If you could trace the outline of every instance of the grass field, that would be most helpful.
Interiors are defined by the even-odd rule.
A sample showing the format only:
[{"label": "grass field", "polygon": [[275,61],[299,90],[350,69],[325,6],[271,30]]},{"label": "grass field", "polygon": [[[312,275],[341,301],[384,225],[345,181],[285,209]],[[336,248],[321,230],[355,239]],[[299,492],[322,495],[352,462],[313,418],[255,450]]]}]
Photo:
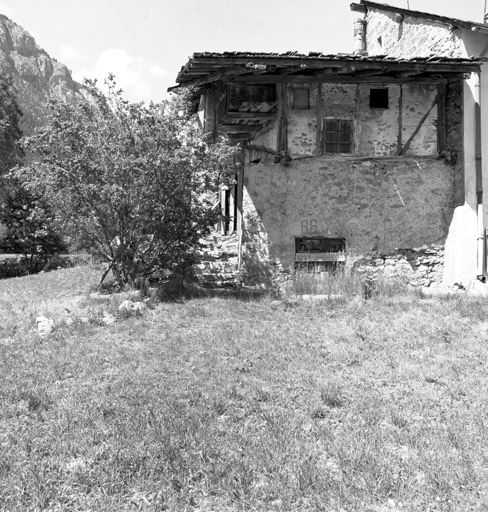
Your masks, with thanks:
[{"label": "grass field", "polygon": [[[110,326],[101,321],[103,309],[116,314],[118,298],[106,304],[93,301],[88,294],[100,273],[89,267],[0,281],[0,510],[5,511],[344,511],[388,512],[401,511],[487,511],[488,507],[488,301],[460,295],[432,298],[412,293],[381,293],[368,300],[351,297],[283,305],[265,297],[258,299],[210,297],[153,305],[142,317],[121,319]],[[39,313],[56,320],[53,333],[43,341],[37,336],[35,320]]]}]

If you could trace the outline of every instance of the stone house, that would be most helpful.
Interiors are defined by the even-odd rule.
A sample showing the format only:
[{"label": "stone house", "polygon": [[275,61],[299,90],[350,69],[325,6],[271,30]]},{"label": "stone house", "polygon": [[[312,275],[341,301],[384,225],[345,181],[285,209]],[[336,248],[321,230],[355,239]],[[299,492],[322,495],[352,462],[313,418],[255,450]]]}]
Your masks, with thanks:
[{"label": "stone house", "polygon": [[413,285],[428,285],[442,281],[445,242],[449,235],[455,210],[466,202],[463,126],[463,93],[465,76],[479,73],[480,61],[466,57],[400,57],[366,56],[363,48],[355,55],[239,53],[195,53],[177,75],[178,87],[193,87],[203,130],[214,140],[225,136],[241,147],[235,186],[224,187],[221,192],[222,221],[220,236],[234,237],[237,245],[236,272],[243,283],[271,283],[279,274],[301,267],[328,270],[344,265],[380,266],[388,274],[400,274]]},{"label": "stone house", "polygon": [[[464,170],[464,201],[460,201],[453,211],[445,243],[445,259],[444,282],[460,282],[466,283],[477,277],[483,281],[486,276],[486,229],[488,218],[488,195],[484,192],[488,185],[488,145],[481,142],[487,140],[488,130],[488,66],[486,60],[479,65],[482,72],[470,73],[463,82],[462,92],[463,130],[463,154],[459,154]],[[424,58],[432,60],[440,57],[457,58],[485,58],[488,52],[488,24],[460,20],[427,13],[404,9],[365,0],[351,4],[351,9],[361,14],[354,27],[355,53],[359,55],[378,56],[388,56],[392,58]]]}]

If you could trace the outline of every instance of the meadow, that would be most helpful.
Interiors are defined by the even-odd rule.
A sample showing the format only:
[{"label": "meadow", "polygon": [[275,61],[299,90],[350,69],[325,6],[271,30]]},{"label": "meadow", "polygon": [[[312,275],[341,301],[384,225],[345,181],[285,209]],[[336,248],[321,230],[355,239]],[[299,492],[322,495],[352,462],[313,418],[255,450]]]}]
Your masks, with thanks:
[{"label": "meadow", "polygon": [[[399,289],[380,290],[368,299],[351,292],[321,300],[278,302],[269,296],[253,297],[243,295],[189,297],[169,302],[149,302],[143,316],[120,318],[110,326],[103,323],[104,311],[117,316],[118,296],[101,303],[90,296],[101,270],[91,266],[0,281],[0,511],[288,511],[375,512],[480,511],[488,509],[488,300],[460,294],[432,297]],[[55,320],[55,330],[43,340],[36,331],[36,317],[41,314]]]}]

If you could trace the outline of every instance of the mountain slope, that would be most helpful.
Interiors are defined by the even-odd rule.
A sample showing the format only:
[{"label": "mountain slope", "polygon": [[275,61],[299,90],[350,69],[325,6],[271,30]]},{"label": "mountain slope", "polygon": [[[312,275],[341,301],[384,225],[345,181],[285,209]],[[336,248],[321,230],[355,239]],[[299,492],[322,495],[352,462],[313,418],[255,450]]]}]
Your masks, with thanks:
[{"label": "mountain slope", "polygon": [[47,102],[50,94],[56,93],[66,97],[75,97],[79,92],[80,86],[72,79],[71,74],[67,67],[49,56],[47,52],[38,46],[34,38],[25,30],[7,17],[0,14],[0,76],[10,78],[20,107],[24,114],[21,124],[24,134],[30,134],[38,126],[42,125],[47,109]]}]

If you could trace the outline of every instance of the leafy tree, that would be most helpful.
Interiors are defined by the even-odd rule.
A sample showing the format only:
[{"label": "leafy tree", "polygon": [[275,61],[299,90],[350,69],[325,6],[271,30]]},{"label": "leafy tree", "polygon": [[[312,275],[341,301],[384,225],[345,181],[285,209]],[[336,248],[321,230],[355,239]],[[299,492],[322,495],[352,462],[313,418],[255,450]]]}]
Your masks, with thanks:
[{"label": "leafy tree", "polygon": [[112,76],[107,80],[108,94],[104,94],[93,81],[85,80],[84,97],[75,103],[52,99],[51,114],[46,126],[26,141],[26,148],[36,155],[36,161],[15,173],[29,189],[39,191],[56,206],[59,220],[80,246],[92,250],[107,262],[107,271],[112,270],[120,284],[133,282],[139,277],[147,277],[161,269],[182,270],[195,261],[194,249],[215,220],[214,195],[218,179],[226,179],[234,150],[224,142],[208,145],[192,120],[188,108],[188,98],[181,96],[160,104],[132,104],[125,101]]},{"label": "leafy tree", "polygon": [[20,128],[20,122],[22,113],[14,95],[9,81],[0,81],[0,176],[4,175],[15,166],[21,163],[24,156],[23,150],[21,146],[18,142],[22,136],[22,132]]},{"label": "leafy tree", "polygon": [[10,169],[21,164],[25,156],[24,150],[19,142],[22,136],[20,125],[22,114],[9,81],[0,81],[0,233],[0,249],[7,252],[19,253],[31,258],[35,255],[51,254],[65,248],[63,241],[53,226],[52,217],[49,206],[34,193],[28,191],[19,181],[9,174]]},{"label": "leafy tree", "polygon": [[41,198],[30,192],[24,187],[10,183],[9,189],[0,211],[2,219],[6,227],[5,237],[1,242],[0,247],[7,253],[21,254],[32,263],[35,256],[45,256],[66,250],[66,245],[60,234],[55,227],[54,218],[51,207]]}]

